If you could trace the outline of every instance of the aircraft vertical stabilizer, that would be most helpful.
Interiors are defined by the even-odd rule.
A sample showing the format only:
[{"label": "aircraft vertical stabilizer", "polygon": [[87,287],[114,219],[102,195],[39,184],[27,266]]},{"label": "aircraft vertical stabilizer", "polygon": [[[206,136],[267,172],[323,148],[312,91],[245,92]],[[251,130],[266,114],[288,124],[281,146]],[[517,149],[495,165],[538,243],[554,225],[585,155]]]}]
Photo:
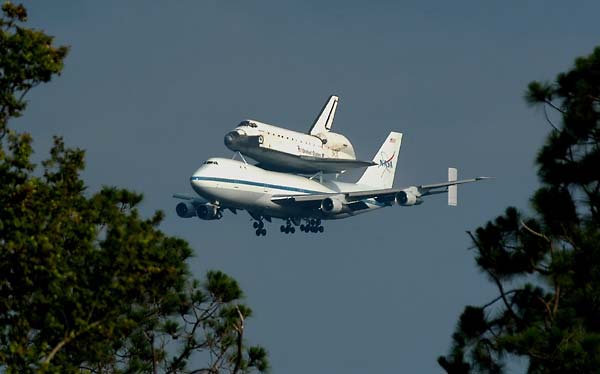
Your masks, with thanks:
[{"label": "aircraft vertical stabilizer", "polygon": [[333,124],[334,119],[339,99],[338,96],[331,95],[328,100],[315,120],[312,126],[309,131],[309,135],[315,135],[326,132],[330,131]]},{"label": "aircraft vertical stabilizer", "polygon": [[366,185],[377,188],[385,189],[393,187],[394,177],[402,139],[402,133],[395,132],[391,132],[372,161],[377,165],[367,168],[362,177],[358,180],[357,184]]}]

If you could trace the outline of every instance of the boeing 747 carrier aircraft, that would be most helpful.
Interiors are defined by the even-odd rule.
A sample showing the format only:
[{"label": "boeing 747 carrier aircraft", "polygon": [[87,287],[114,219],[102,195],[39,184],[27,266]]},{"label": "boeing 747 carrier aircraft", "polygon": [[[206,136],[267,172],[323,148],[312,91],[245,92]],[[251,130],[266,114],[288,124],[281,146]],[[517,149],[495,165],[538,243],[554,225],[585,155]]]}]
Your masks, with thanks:
[{"label": "boeing 747 carrier aircraft", "polygon": [[425,197],[436,194],[448,193],[448,205],[457,205],[457,185],[487,179],[489,177],[479,177],[471,179],[457,180],[457,169],[450,168],[447,182],[399,188],[392,188],[402,137],[401,133],[391,132],[372,161],[377,165],[368,168],[356,183],[346,183],[335,180],[324,179],[322,173],[310,178],[302,176],[265,170],[242,161],[222,158],[209,158],[190,178],[192,187],[199,197],[176,194],[172,196],[183,201],[176,205],[176,212],[180,217],[187,218],[196,216],[203,220],[214,220],[221,219],[224,211],[229,210],[235,213],[239,210],[246,210],[255,221],[253,225],[257,236],[266,235],[265,220],[271,222],[272,217],[284,220],[285,224],[280,226],[280,231],[286,233],[294,233],[296,225],[304,232],[324,232],[321,222],[325,220],[348,218],[359,214],[394,205],[409,206],[421,204]]}]

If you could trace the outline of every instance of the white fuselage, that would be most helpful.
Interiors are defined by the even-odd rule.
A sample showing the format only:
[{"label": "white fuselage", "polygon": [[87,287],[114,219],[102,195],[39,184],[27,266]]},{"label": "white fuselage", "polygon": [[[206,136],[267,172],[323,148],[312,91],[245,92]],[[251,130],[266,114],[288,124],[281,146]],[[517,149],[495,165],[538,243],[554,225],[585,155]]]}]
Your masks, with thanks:
[{"label": "white fuselage", "polygon": [[373,199],[366,199],[362,201],[365,205],[364,209],[351,212],[342,212],[335,214],[325,214],[319,209],[302,209],[296,205],[292,206],[275,203],[271,200],[274,196],[289,196],[294,195],[342,193],[346,192],[372,190],[374,187],[330,180],[319,181],[301,176],[264,170],[255,166],[240,161],[221,158],[211,158],[204,163],[190,178],[191,185],[196,193],[214,203],[226,208],[243,209],[258,215],[281,218],[306,217],[314,217],[324,219],[337,219],[344,218],[389,205],[380,203]]},{"label": "white fuselage", "polygon": [[368,165],[353,166],[348,164],[341,165],[327,164],[318,164],[319,160],[335,160],[356,161],[355,150],[350,141],[343,135],[327,131],[312,135],[298,132],[252,120],[245,120],[232,131],[226,134],[224,140],[225,145],[230,149],[241,153],[252,158],[260,163],[262,167],[270,170],[308,174],[323,171],[329,173],[336,173],[352,167],[363,167]]},{"label": "white fuselage", "polygon": [[242,132],[249,136],[262,136],[262,142],[258,144],[258,148],[273,150],[298,156],[306,156],[322,158],[351,159],[349,160],[355,160],[355,153],[352,145],[348,139],[340,134],[329,132],[315,135],[311,135],[271,125],[253,120],[247,120],[242,122],[234,131]]}]

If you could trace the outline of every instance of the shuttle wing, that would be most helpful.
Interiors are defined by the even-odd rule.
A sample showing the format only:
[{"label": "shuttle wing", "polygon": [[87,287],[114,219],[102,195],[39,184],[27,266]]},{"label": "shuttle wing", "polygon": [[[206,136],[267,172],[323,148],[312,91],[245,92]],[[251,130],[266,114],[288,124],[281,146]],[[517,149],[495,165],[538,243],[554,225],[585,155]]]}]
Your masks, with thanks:
[{"label": "shuttle wing", "polygon": [[372,166],[377,164],[371,161],[352,160],[348,159],[326,158],[321,158],[317,157],[307,156],[300,155],[299,158],[303,160],[308,161],[317,169],[322,170],[336,169],[340,170],[344,170],[356,168],[362,168]]},{"label": "shuttle wing", "polygon": [[316,173],[321,171],[325,173],[338,173],[346,170],[358,168],[364,168],[376,165],[376,163],[371,161],[365,161],[349,159],[325,158],[302,155],[293,155],[274,150],[269,150],[272,154],[277,156],[281,162],[277,163],[270,161],[261,162],[256,166],[269,170],[281,172],[287,172],[307,174],[312,173]]}]

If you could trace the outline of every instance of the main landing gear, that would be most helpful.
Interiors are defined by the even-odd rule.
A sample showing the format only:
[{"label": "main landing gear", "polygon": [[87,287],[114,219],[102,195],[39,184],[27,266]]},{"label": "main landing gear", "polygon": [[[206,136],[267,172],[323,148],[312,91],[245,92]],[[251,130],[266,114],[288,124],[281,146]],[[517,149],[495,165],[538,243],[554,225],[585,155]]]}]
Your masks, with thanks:
[{"label": "main landing gear", "polygon": [[306,224],[304,224],[300,225],[300,230],[307,233],[309,232],[316,233],[322,233],[324,232],[324,228],[321,224],[321,220],[319,219],[306,219]]},{"label": "main landing gear", "polygon": [[[300,231],[308,233],[308,232],[317,233],[324,233],[324,228],[321,224],[321,220],[312,218],[305,218],[301,219],[292,217],[287,219],[285,224],[280,226],[280,232],[287,234],[293,234],[296,232],[296,228],[293,226],[300,226]],[[253,227],[255,231],[256,236],[266,236],[267,232],[262,218],[269,220],[269,217],[265,217],[253,216],[255,220],[253,223]],[[303,220],[306,223],[300,224]]]},{"label": "main landing gear", "polygon": [[290,220],[288,217],[286,224],[287,225],[281,225],[280,230],[282,232],[287,234],[292,233],[292,234],[295,233],[295,227],[292,226],[291,218]]},{"label": "main landing gear", "polygon": [[258,220],[253,223],[253,228],[257,230],[255,232],[256,236],[266,236],[267,231],[266,230],[264,227],[264,223],[261,218],[261,220]]}]

